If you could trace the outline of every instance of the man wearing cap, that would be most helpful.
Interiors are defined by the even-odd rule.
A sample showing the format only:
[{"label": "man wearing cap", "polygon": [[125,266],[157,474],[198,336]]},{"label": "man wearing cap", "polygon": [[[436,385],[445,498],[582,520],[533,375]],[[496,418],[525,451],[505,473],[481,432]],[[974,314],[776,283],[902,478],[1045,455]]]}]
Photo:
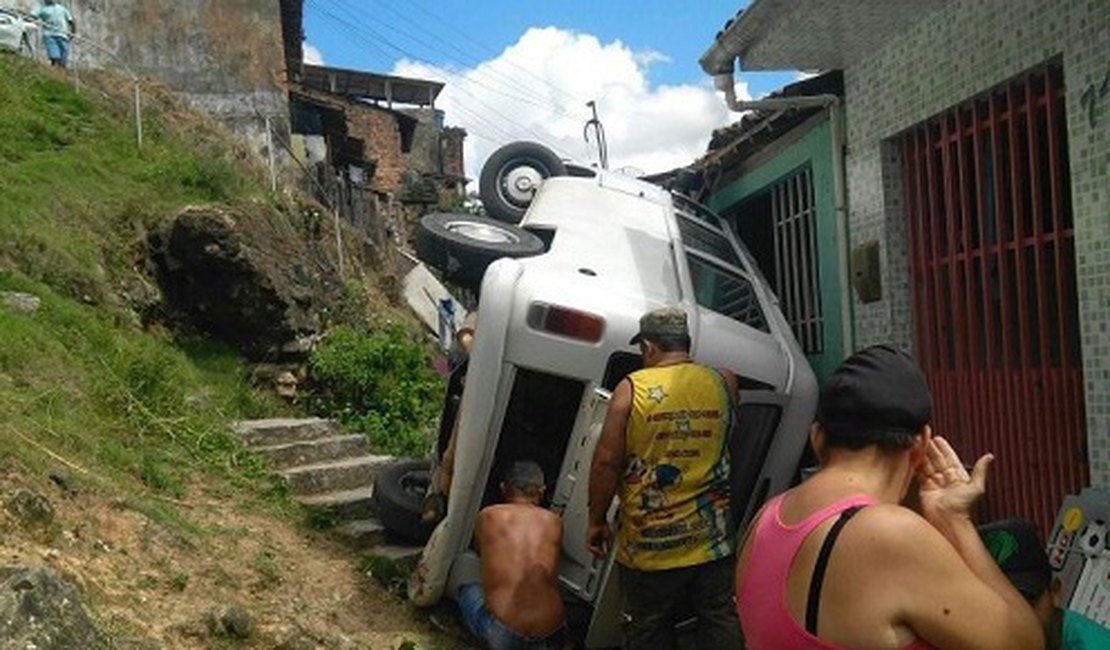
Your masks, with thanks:
[{"label": "man wearing cap", "polygon": [[674,628],[681,608],[689,607],[698,618],[696,648],[739,648],[739,630],[732,604],[732,562],[736,535],[730,513],[730,460],[727,446],[735,418],[737,382],[733,373],[693,363],[689,355],[690,339],[685,312],[677,308],[663,308],[644,315],[630,344],[640,346],[644,368],[629,375],[614,390],[594,456],[590,474],[588,546],[599,558],[607,553],[612,533],[606,519],[611,501],[619,489],[620,504],[615,543],[623,603],[625,649],[674,649]]},{"label": "man wearing cap", "polygon": [[[1029,604],[1000,571],[978,535],[969,513],[984,491],[990,454],[980,457],[970,474],[947,442],[930,431],[931,399],[924,377],[908,354],[889,346],[872,346],[848,358],[832,375],[820,392],[817,419],[809,435],[822,467],[812,478],[767,503],[749,530],[737,561],[737,604],[747,649],[774,650],[858,648],[883,649],[969,648],[1021,650],[1043,649],[1044,639],[1039,620]],[[916,478],[921,515],[900,505]]]}]

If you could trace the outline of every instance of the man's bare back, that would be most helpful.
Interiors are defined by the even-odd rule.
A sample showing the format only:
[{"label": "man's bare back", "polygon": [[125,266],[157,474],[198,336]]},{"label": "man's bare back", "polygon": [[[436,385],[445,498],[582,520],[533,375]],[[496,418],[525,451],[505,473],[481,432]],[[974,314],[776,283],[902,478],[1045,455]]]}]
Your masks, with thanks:
[{"label": "man's bare back", "polygon": [[565,617],[557,579],[557,564],[562,538],[562,522],[558,516],[542,507],[519,502],[488,506],[480,512],[475,529],[475,536],[481,561],[481,581],[487,608],[503,624],[519,634],[532,637],[546,636],[563,624]]}]

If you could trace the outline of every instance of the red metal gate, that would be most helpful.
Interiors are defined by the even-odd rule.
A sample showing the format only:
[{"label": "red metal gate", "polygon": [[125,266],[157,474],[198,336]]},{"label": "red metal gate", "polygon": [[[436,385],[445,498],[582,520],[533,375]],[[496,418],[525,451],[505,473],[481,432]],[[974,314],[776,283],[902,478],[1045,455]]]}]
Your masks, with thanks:
[{"label": "red metal gate", "polygon": [[992,450],[998,459],[989,480],[986,517],[1023,516],[1035,520],[1046,532],[1064,495],[1088,484],[1083,391],[1079,346],[1074,247],[1062,74],[1059,65],[1047,65],[913,128],[902,137],[914,307],[916,355],[929,380],[934,400],[934,431],[949,438],[967,459]]}]

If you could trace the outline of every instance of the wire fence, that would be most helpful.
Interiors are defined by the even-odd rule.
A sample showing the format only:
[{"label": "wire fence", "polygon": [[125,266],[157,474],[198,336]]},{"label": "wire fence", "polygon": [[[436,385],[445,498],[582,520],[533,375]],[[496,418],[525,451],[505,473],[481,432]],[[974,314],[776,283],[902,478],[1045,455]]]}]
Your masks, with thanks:
[{"label": "wire fence", "polygon": [[[334,220],[335,243],[340,278],[346,276],[343,234],[339,222],[344,221],[378,250],[384,251],[394,237],[382,220],[384,216],[372,191],[345,171],[328,165],[315,164],[293,143],[288,118],[273,114],[272,107],[259,104],[249,109],[256,127],[252,130],[257,149],[268,172],[268,183],[270,191],[277,193],[282,182],[291,182],[305,189],[324,206],[329,216]],[[109,44],[79,32],[70,36],[70,49],[65,73],[78,91],[82,91],[82,77],[93,71],[105,70],[125,76],[132,85],[132,112],[136,147],[141,150],[144,143],[143,113],[144,107],[142,64],[129,60]],[[0,4],[0,15],[7,14],[22,22],[23,34],[16,45],[21,54],[44,65],[50,65],[43,39],[45,24],[26,11]],[[249,141],[252,135],[240,133]],[[148,93],[154,92],[148,81]],[[222,116],[211,112],[218,120]]]}]

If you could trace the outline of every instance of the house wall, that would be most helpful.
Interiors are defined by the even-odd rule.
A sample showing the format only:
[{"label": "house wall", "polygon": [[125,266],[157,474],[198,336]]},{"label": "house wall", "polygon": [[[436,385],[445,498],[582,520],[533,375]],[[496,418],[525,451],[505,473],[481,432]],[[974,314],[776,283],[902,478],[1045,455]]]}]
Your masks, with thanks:
[{"label": "house wall", "polygon": [[854,300],[856,344],[861,346],[890,340],[910,348],[913,339],[912,302],[907,256],[906,218],[901,193],[900,151],[891,138],[903,130],[1057,56],[1062,60],[1066,95],[1071,194],[1074,217],[1081,344],[1086,392],[1086,415],[1092,485],[1110,486],[1110,187],[1110,93],[1098,93],[1110,74],[1110,0],[952,0],[861,62],[845,69],[847,164],[852,245],[878,240],[882,272],[882,300],[867,305]]},{"label": "house wall", "polygon": [[[261,153],[266,145],[265,117],[269,116],[285,132],[288,116],[288,103],[283,87],[285,70],[279,0],[62,0],[74,16],[79,34],[73,45],[72,59],[75,66],[103,68],[125,74],[130,70],[142,77],[152,78],[183,94],[193,104],[208,111],[248,138]],[[8,4],[27,11],[39,5],[41,0],[9,0]]]},{"label": "house wall", "polygon": [[744,201],[767,191],[777,182],[808,165],[812,171],[816,212],[818,267],[824,328],[825,350],[819,355],[810,355],[809,360],[818,378],[822,380],[838,366],[845,356],[845,344],[842,325],[847,316],[842,313],[838,268],[840,258],[837,246],[834,179],[832,163],[832,149],[829,122],[823,121],[810,128],[806,133],[791,144],[754,168],[745,170],[739,177],[710,196],[706,205],[730,219],[743,219],[743,214],[736,213],[737,206]]}]

